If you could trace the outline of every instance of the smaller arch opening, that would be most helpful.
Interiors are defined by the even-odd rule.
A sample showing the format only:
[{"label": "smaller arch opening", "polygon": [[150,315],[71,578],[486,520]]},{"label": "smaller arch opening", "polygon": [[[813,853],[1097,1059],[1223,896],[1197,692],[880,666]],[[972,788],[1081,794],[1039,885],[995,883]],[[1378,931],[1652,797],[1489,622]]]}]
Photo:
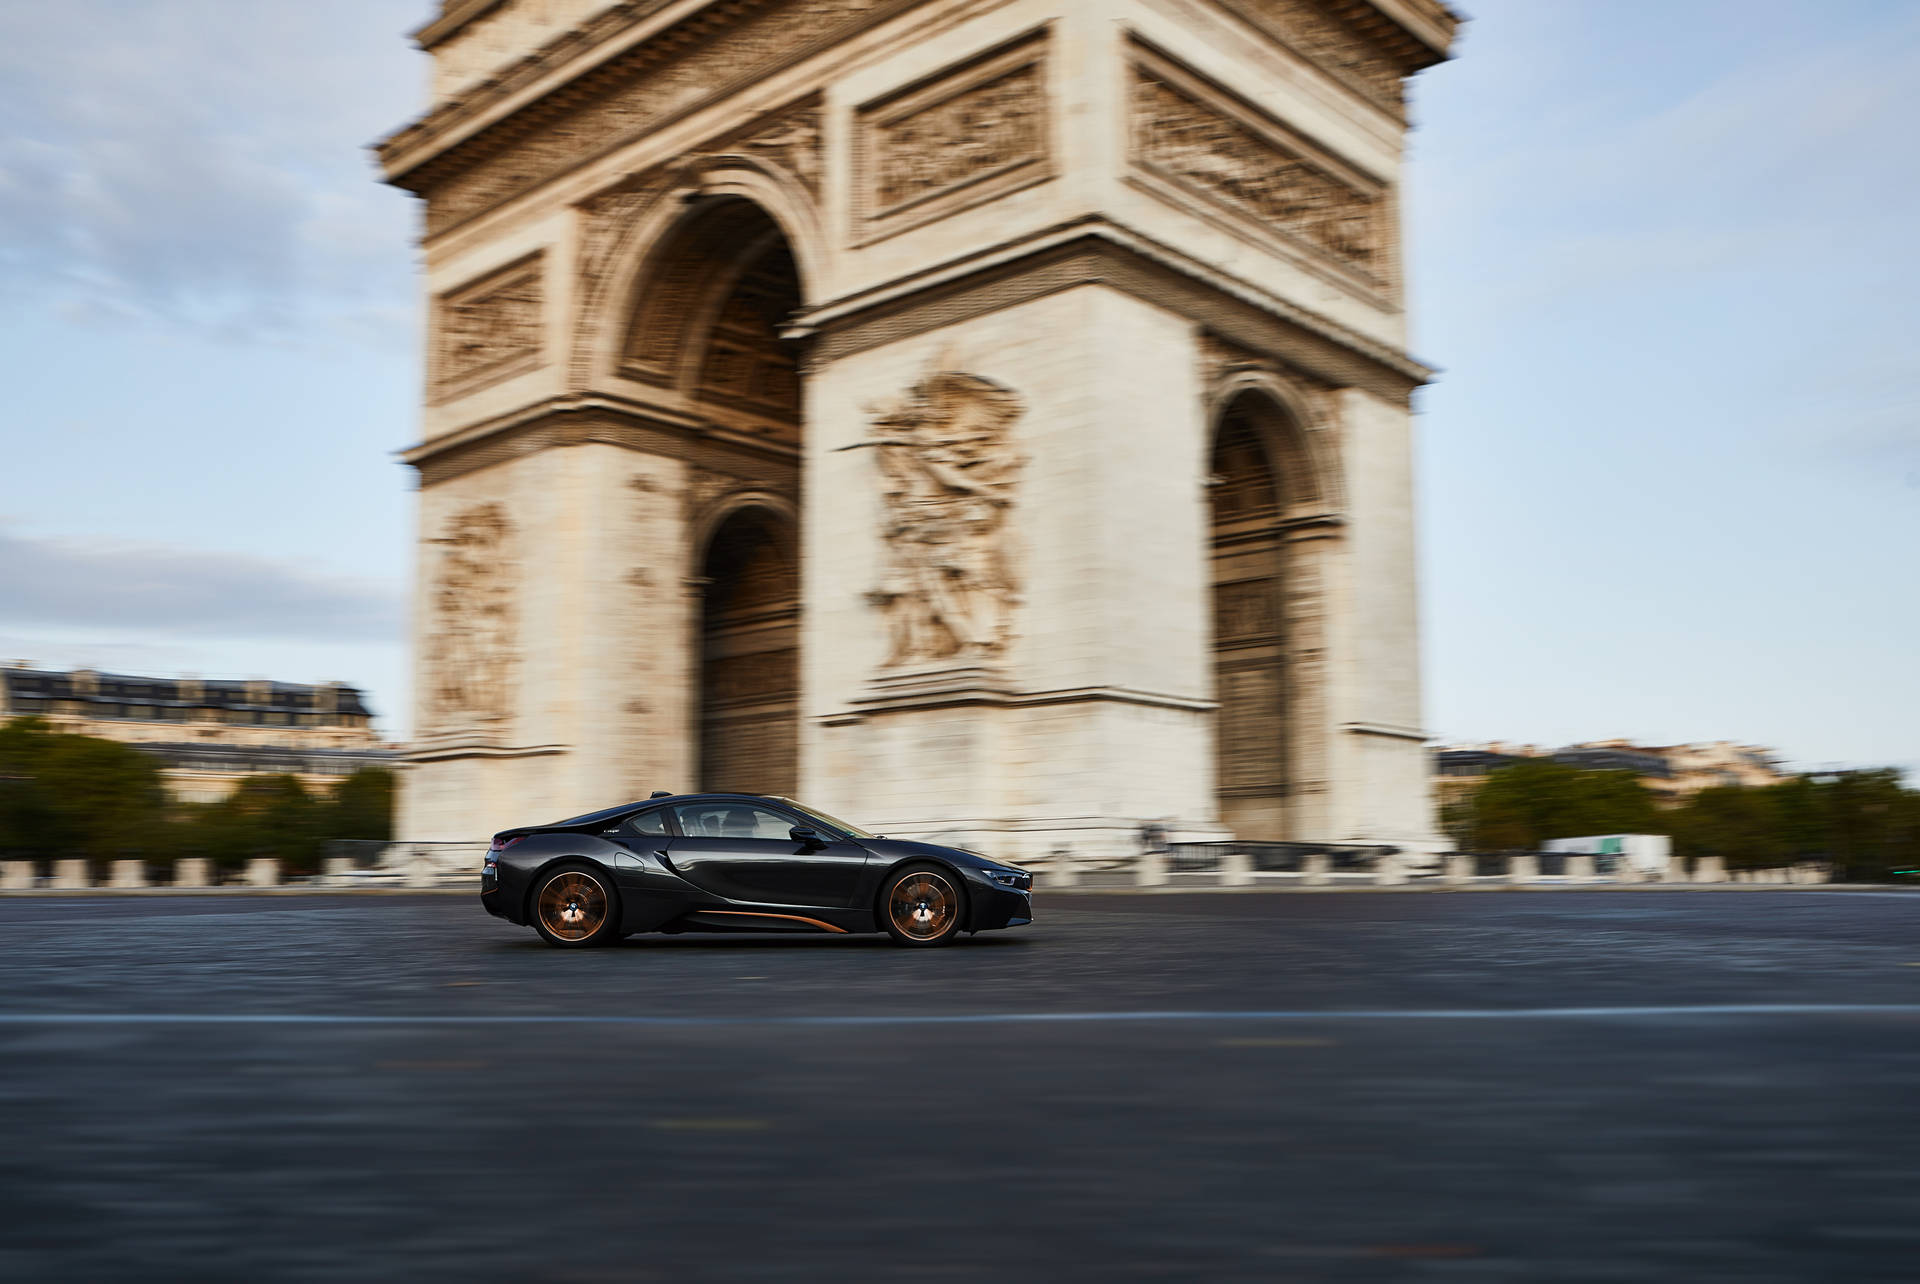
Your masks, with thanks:
[{"label": "smaller arch opening", "polygon": [[765,507],[747,507],[727,517],[713,533],[702,562],[701,658],[699,711],[700,785],[702,789],[791,795],[797,792],[799,575],[794,533],[788,518]]},{"label": "smaller arch opening", "polygon": [[1282,529],[1290,495],[1301,489],[1276,454],[1285,438],[1284,411],[1263,394],[1243,393],[1231,399],[1219,418],[1210,459],[1211,564],[1216,697],[1216,776],[1221,820],[1241,838],[1279,841],[1288,837],[1289,719],[1292,709],[1288,665],[1287,577]]}]

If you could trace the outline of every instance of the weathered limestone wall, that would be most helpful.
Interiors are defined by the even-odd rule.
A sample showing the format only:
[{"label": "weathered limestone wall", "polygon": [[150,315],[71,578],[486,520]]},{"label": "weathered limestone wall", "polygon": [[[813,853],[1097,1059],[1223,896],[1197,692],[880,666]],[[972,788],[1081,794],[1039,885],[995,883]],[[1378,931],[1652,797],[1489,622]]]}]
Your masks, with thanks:
[{"label": "weathered limestone wall", "polygon": [[[1205,830],[1214,824],[1206,586],[1203,570],[1205,433],[1190,323],[1115,290],[1086,286],[849,357],[816,375],[811,384],[810,485],[841,500],[809,508],[805,589],[806,790],[830,810],[868,817],[891,833],[997,832],[1026,854],[1132,845],[1141,818],[1169,817],[1179,828]],[[1010,446],[1025,458],[1011,521],[1025,576],[1009,645],[988,661],[987,703],[863,713],[889,673],[887,622],[867,597],[886,572],[875,452],[854,448],[868,432],[862,407],[896,396],[932,371],[960,368],[1010,388],[1025,405]]]}]

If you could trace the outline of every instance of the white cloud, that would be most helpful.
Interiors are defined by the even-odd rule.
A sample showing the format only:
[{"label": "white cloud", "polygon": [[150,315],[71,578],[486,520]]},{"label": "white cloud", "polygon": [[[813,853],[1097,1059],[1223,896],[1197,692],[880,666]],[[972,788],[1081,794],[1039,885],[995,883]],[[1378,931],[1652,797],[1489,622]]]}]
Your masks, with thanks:
[{"label": "white cloud", "polygon": [[230,0],[66,0],[54,6],[17,6],[0,28],[0,113],[9,123],[0,143],[0,292],[12,302],[49,301],[69,317],[193,326],[231,337],[273,339],[371,329],[386,342],[406,339],[394,325],[412,291],[410,197],[380,186],[364,144],[417,112],[418,56],[402,34],[422,17],[423,0],[330,0],[324,5],[253,4]]},{"label": "white cloud", "polygon": [[269,558],[134,542],[24,536],[0,527],[0,598],[8,625],[128,633],[151,645],[178,638],[274,639],[348,643],[397,641],[404,631],[404,605],[398,585],[337,577]]}]

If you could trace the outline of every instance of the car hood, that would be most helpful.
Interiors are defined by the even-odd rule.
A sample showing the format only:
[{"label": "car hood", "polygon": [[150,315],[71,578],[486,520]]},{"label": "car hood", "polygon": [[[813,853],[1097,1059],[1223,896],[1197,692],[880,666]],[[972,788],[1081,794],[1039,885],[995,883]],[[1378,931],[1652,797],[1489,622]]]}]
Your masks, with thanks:
[{"label": "car hood", "polygon": [[861,845],[878,857],[890,861],[920,857],[941,859],[955,865],[979,868],[1020,868],[1005,861],[958,848],[910,840],[881,838],[861,840]]}]

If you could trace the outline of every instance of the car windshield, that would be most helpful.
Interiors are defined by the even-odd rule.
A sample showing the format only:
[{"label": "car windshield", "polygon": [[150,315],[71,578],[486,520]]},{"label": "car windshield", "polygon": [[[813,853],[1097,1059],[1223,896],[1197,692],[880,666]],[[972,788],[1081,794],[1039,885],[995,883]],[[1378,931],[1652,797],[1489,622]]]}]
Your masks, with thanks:
[{"label": "car windshield", "polygon": [[774,796],[780,802],[854,838],[861,839],[874,839],[882,837],[789,798]]}]

